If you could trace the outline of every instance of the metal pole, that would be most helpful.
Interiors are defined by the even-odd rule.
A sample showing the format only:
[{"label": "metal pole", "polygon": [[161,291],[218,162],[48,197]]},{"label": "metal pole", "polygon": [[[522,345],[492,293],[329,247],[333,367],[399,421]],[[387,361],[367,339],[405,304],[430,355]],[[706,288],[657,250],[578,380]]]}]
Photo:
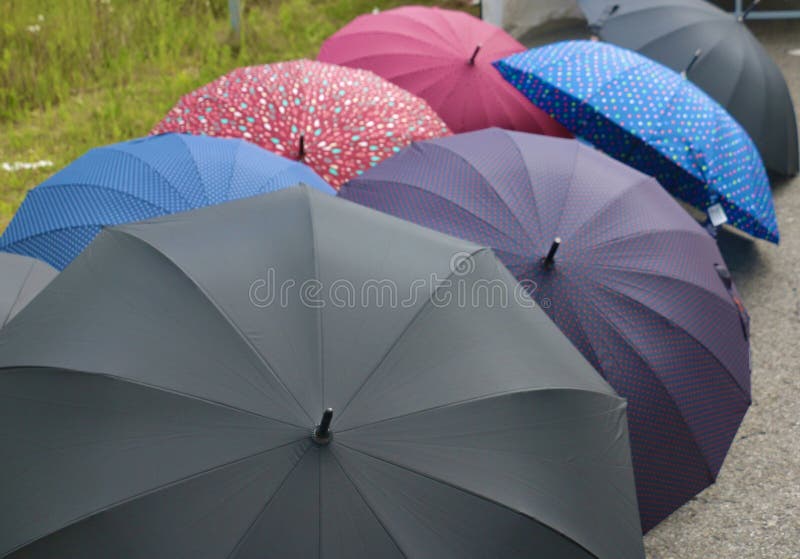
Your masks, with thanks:
[{"label": "metal pole", "polygon": [[228,0],[229,11],[231,28],[235,38],[236,43],[239,44],[241,37],[241,4],[240,0]]}]

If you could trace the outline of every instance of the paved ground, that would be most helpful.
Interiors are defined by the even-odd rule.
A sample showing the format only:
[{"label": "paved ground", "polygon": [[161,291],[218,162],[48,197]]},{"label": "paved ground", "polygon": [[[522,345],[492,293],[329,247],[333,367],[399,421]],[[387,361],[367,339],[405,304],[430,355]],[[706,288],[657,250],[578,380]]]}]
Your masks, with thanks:
[{"label": "paved ground", "polygon": [[[716,483],[645,536],[648,556],[652,559],[733,558],[800,559],[800,294],[800,176],[792,180],[774,181],[774,193],[782,241],[778,248],[763,242],[752,242],[733,235],[723,236],[720,245],[750,312],[752,321],[753,402]],[[762,40],[785,74],[800,113],[800,57],[787,54],[790,49],[800,49],[800,21],[790,22],[751,22],[750,27]]]}]

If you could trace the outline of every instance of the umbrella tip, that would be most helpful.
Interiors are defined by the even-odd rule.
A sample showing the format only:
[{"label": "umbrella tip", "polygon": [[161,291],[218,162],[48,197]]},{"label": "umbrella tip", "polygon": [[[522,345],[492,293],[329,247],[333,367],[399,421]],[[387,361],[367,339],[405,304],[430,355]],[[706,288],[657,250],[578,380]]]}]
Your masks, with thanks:
[{"label": "umbrella tip", "polygon": [[302,160],[304,158],[305,154],[305,143],[304,139],[305,135],[301,134],[299,138],[298,160]]},{"label": "umbrella tip", "polygon": [[328,444],[332,438],[332,433],[330,430],[330,426],[333,415],[333,408],[328,408],[324,410],[320,424],[315,429],[312,435],[312,440],[316,443],[322,445]]},{"label": "umbrella tip", "polygon": [[687,78],[689,72],[694,65],[700,57],[702,53],[702,49],[699,48],[695,50],[692,58],[687,65],[685,69],[681,73],[682,78]]},{"label": "umbrella tip", "polygon": [[475,64],[475,60],[478,54],[482,47],[482,45],[478,44],[475,49],[470,59],[469,58],[469,62],[470,66]]},{"label": "umbrella tip", "polygon": [[762,0],[754,0],[737,18],[740,23],[745,21],[751,12]]},{"label": "umbrella tip", "polygon": [[555,237],[547,255],[544,259],[544,264],[546,268],[551,268],[554,263],[554,258],[557,251],[562,241],[560,237]]}]

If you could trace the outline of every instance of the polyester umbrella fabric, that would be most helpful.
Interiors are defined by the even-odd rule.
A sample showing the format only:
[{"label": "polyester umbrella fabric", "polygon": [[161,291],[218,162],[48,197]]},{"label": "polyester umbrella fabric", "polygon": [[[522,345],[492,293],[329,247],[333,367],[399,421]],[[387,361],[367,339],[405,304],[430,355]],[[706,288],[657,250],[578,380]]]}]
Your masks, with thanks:
[{"label": "polyester umbrella fabric", "polygon": [[537,48],[499,61],[495,64],[502,74],[532,101],[562,123],[572,132],[608,154],[655,178],[676,197],[712,215],[721,206],[731,225],[751,235],[777,243],[779,235],[769,182],[758,151],[745,131],[724,109],[693,84],[668,68],[632,51],[597,41],[569,41]]},{"label": "polyester umbrella fabric", "polygon": [[306,163],[335,188],[351,177],[395,153],[410,142],[450,134],[447,126],[423,100],[370,72],[305,60],[298,60],[267,65],[239,68],[183,97],[155,128],[153,133],[180,132],[242,138],[280,155]]},{"label": "polyester umbrella fabric", "polygon": [[[643,558],[624,403],[529,298],[515,297],[516,281],[489,250],[303,187],[107,230],[0,334],[0,476],[15,483],[0,484],[0,557],[110,557],[279,558],[508,557]],[[507,292],[505,305],[480,295],[482,284]],[[334,410],[330,429],[322,429],[326,408]]]},{"label": "polyester umbrella fabric", "polygon": [[20,208],[0,240],[0,250],[36,257],[62,270],[91,242],[104,226],[132,222],[272,191],[303,182],[332,195],[335,191],[307,166],[281,158],[248,142],[178,134],[165,134],[93,149],[28,193]]},{"label": "polyester umbrella fabric", "polygon": [[562,126],[529,102],[500,76],[491,65],[493,61],[524,50],[524,46],[501,29],[463,12],[418,6],[410,6],[360,16],[332,36],[322,45],[318,60],[372,71],[405,89],[425,99],[455,133],[487,128],[492,126],[564,137],[571,136]]},{"label": "polyester umbrella fabric", "polygon": [[35,259],[23,256],[5,253],[0,253],[0,330],[35,297],[57,275],[57,271],[45,263]]},{"label": "polyester umbrella fabric", "polygon": [[[631,442],[642,526],[647,530],[714,481],[750,401],[748,320],[714,240],[652,179],[578,142],[494,129],[416,144],[341,188],[339,196],[437,230],[489,246],[535,298],[551,318],[628,403]],[[557,237],[561,242],[550,267],[543,262]]]},{"label": "polyester umbrella fabric", "polygon": [[748,29],[744,21],[708,2],[701,0],[581,0],[580,4],[595,31],[603,40],[634,50],[679,72],[686,70],[687,77],[728,110],[753,139],[767,168],[783,175],[795,175],[798,171],[798,143],[796,118],[791,96],[783,74],[760,43]]}]

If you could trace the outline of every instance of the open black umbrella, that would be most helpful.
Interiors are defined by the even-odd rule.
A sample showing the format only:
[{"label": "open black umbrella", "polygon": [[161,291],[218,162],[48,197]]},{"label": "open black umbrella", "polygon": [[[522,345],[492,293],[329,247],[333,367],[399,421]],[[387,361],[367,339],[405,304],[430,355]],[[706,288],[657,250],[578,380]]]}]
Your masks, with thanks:
[{"label": "open black umbrella", "polygon": [[579,0],[579,5],[587,17],[590,27],[604,40],[639,52],[685,75],[729,111],[753,139],[768,169],[786,175],[798,173],[798,144],[796,118],[790,93],[780,70],[760,43],[741,20],[704,0]]},{"label": "open black umbrella", "polygon": [[29,303],[58,273],[54,268],[36,259],[24,256],[0,252],[0,329]]},{"label": "open black umbrella", "polygon": [[453,557],[642,558],[643,552],[629,450],[625,404],[530,300],[489,250],[303,187],[107,230],[0,334],[0,557],[220,558],[332,558]]}]

